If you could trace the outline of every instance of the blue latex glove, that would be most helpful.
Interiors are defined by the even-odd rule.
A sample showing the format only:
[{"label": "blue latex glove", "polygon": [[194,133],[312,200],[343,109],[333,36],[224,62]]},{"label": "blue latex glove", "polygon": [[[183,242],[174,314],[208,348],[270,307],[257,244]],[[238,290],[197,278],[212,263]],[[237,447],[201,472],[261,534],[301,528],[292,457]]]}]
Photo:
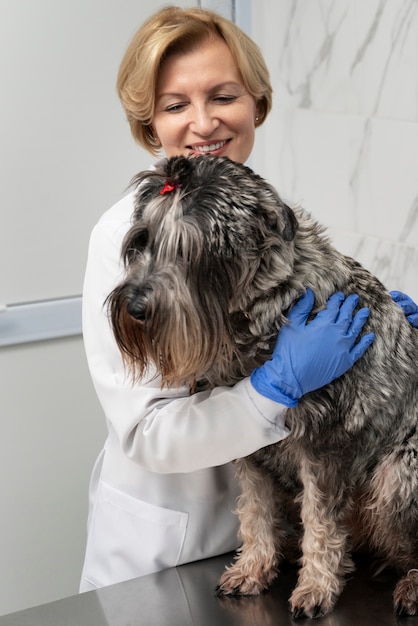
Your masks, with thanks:
[{"label": "blue latex glove", "polygon": [[407,295],[402,292],[396,291],[391,291],[390,294],[392,298],[401,308],[410,324],[416,328],[418,328],[418,307],[414,301]]},{"label": "blue latex glove", "polygon": [[300,398],[308,392],[321,388],[345,373],[364,353],[374,340],[374,333],[364,334],[357,343],[355,343],[369,315],[369,309],[362,308],[352,317],[358,302],[358,295],[351,295],[346,298],[339,292],[332,295],[328,301],[325,309],[321,311],[307,324],[307,320],[314,303],[314,293],[308,290],[293,307],[288,316],[288,324],[280,329],[271,360],[266,362],[252,373],[250,379],[253,386],[259,393],[288,407],[296,407]]}]

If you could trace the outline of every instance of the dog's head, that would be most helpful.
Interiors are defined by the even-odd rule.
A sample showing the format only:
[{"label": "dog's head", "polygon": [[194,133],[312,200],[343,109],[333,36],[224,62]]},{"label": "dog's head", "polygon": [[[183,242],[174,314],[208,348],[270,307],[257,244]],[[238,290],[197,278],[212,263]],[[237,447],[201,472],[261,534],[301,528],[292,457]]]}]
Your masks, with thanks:
[{"label": "dog's head", "polygon": [[192,387],[196,382],[208,380],[210,384],[231,384],[243,376],[248,375],[260,361],[262,351],[269,349],[269,341],[277,331],[277,325],[272,322],[280,311],[269,311],[268,307],[279,287],[291,277],[293,262],[293,241],[297,228],[297,221],[291,209],[285,205],[271,186],[247,167],[225,158],[208,156],[194,158],[174,157],[161,163],[156,170],[140,173],[132,182],[137,186],[134,222],[124,241],[123,252],[126,268],[126,278],[110,295],[108,301],[111,320],[116,339],[125,361],[136,379],[151,365],[156,368],[166,386],[186,384]]}]

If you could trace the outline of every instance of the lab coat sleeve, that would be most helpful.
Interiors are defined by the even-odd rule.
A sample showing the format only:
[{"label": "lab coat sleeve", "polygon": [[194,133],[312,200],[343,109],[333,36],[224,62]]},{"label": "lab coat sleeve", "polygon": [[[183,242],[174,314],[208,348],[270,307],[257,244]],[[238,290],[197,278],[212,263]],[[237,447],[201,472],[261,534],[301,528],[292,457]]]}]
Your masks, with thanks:
[{"label": "lab coat sleeve", "polygon": [[[126,456],[146,469],[159,473],[181,473],[224,464],[237,458],[246,456],[260,448],[283,439],[288,433],[284,421],[286,408],[264,397],[254,390],[248,378],[231,387],[221,387],[191,395],[186,388],[161,389],[159,379],[151,377],[134,385],[125,369],[119,350],[114,339],[104,302],[111,291],[122,278],[124,269],[120,257],[121,243],[129,225],[128,221],[105,214],[91,234],[83,294],[83,330],[85,350],[94,386],[105,415],[111,436],[116,438]],[[130,198],[123,200],[128,207]]]}]

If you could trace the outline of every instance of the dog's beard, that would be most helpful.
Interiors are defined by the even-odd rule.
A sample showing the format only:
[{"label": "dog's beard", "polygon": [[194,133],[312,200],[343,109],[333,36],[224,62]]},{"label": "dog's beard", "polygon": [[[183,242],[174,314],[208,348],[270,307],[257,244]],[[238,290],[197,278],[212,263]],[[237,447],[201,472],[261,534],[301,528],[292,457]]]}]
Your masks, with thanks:
[{"label": "dog's beard", "polygon": [[228,379],[231,375],[231,363],[240,361],[239,346],[231,326],[231,320],[228,312],[229,299],[225,292],[224,286],[220,285],[216,295],[201,285],[199,289],[189,289],[182,278],[173,268],[165,268],[157,273],[153,272],[152,278],[137,284],[132,280],[128,280],[113,291],[109,298],[109,308],[112,325],[116,340],[133,381],[137,381],[152,370],[161,377],[161,386],[172,387],[185,385],[193,389],[200,380],[207,379],[209,372],[216,371],[220,380],[211,380],[212,384],[228,383]]},{"label": "dog's beard", "polygon": [[283,319],[279,285],[292,275],[294,239],[298,224],[293,212],[280,200],[275,191],[244,167],[224,159],[205,158],[193,160],[175,159],[169,165],[188,166],[190,176],[182,176],[180,190],[169,196],[161,193],[161,179],[168,178],[166,173],[144,173],[138,179],[135,220],[124,241],[122,252],[127,272],[125,282],[111,294],[108,301],[114,334],[123,358],[135,382],[154,369],[161,377],[162,386],[187,386],[191,388],[234,384],[246,376],[270,354],[271,341]]}]

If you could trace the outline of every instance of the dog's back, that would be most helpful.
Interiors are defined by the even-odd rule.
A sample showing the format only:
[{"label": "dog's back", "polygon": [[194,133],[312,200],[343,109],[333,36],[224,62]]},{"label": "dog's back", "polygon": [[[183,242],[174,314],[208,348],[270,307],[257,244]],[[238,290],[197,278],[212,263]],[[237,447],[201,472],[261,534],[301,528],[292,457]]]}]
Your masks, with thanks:
[{"label": "dog's back", "polygon": [[[346,509],[348,500],[352,510],[344,512],[354,544],[368,541],[393,562],[418,560],[418,364],[418,332],[409,324],[400,308],[396,305],[379,280],[353,259],[339,253],[323,235],[316,222],[302,209],[296,212],[299,223],[295,244],[295,278],[313,290],[320,305],[333,293],[338,290],[359,295],[359,306],[370,308],[370,315],[365,330],[375,332],[375,341],[365,354],[345,375],[323,388],[305,395],[296,407],[288,411],[287,419],[291,432],[289,438],[278,444],[255,454],[253,460],[274,474],[275,478],[288,490],[291,483],[296,491],[302,488],[301,468],[314,467],[323,497],[328,498],[330,507]],[[383,530],[381,520],[395,514],[390,533]],[[401,545],[406,546],[403,555]]]},{"label": "dog's back", "polygon": [[277,569],[279,558],[289,550],[294,557],[295,543],[299,544],[301,568],[290,602],[294,617],[306,616],[314,617],[331,611],[344,585],[345,576],[354,569],[351,551],[365,547],[378,555],[380,559],[398,568],[404,575],[398,582],[394,591],[394,606],[397,613],[412,615],[418,612],[418,400],[418,332],[411,326],[378,279],[354,260],[339,253],[325,237],[320,226],[303,210],[297,212],[299,227],[295,237],[295,256],[292,277],[288,284],[302,284],[314,291],[320,309],[334,291],[359,294],[359,306],[369,307],[371,311],[366,330],[375,332],[375,341],[362,358],[343,376],[323,388],[303,396],[297,407],[287,410],[290,437],[237,462],[242,490],[238,508],[243,543],[237,562],[220,578],[219,593],[257,593],[270,585]]}]

